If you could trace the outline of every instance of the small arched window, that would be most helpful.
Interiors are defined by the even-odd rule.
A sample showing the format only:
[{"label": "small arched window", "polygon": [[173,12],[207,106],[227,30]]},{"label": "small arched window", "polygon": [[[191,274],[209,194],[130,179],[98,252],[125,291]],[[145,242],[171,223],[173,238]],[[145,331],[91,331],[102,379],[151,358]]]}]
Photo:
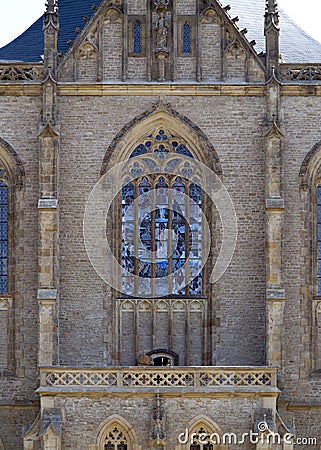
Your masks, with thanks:
[{"label": "small arched window", "polygon": [[119,426],[115,425],[109,429],[106,434],[104,445],[104,450],[129,450],[129,442],[128,438],[123,430]]},{"label": "small arched window", "polygon": [[141,24],[138,20],[134,22],[133,30],[134,40],[133,39],[134,44],[133,53],[136,54],[141,54]]},{"label": "small arched window", "polygon": [[190,35],[190,24],[186,22],[183,26],[183,54],[190,54],[191,52],[191,45],[190,40],[191,42]]}]

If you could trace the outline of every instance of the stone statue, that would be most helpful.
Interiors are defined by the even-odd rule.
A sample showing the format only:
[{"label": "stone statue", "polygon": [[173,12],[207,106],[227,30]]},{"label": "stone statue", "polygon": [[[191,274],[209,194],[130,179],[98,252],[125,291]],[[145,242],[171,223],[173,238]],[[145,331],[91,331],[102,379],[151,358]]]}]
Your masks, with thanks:
[{"label": "stone statue", "polygon": [[166,12],[165,12],[160,11],[159,14],[156,25],[156,44],[157,48],[166,48],[167,44],[167,41],[169,26],[166,15]]}]

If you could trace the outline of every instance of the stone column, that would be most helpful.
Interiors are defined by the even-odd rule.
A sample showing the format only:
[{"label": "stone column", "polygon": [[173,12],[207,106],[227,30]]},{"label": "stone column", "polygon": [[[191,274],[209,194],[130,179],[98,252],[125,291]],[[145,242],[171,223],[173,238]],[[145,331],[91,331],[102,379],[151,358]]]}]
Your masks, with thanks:
[{"label": "stone column", "polygon": [[38,206],[39,220],[39,233],[38,256],[39,264],[38,275],[39,331],[39,365],[52,365],[57,363],[57,267],[58,263],[57,228],[58,219],[57,214],[58,201],[57,196],[57,171],[60,135],[59,130],[59,122],[57,110],[57,96],[56,87],[59,21],[57,0],[48,0],[43,22],[44,40],[44,68],[42,113],[39,125],[39,198]]},{"label": "stone column", "polygon": [[266,144],[266,288],[267,310],[267,364],[281,368],[282,360],[282,340],[283,314],[285,298],[285,293],[283,285],[282,270],[282,240],[284,203],[282,189],[282,150],[281,145],[283,136],[278,126],[279,110],[279,84],[273,71],[272,77],[267,84],[267,105],[269,126],[269,130],[265,136]]},{"label": "stone column", "polygon": [[57,311],[56,304],[57,294],[56,290],[42,289],[38,290],[39,316],[39,330],[40,336],[39,341],[38,362],[39,366],[53,366],[56,362],[57,335],[56,331],[57,323],[56,317]]}]

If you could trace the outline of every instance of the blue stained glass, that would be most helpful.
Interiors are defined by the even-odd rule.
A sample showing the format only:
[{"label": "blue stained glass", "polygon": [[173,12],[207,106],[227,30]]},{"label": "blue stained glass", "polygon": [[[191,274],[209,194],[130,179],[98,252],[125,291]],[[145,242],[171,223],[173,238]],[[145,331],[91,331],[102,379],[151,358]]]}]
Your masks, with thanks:
[{"label": "blue stained glass", "polygon": [[7,205],[8,203],[8,187],[1,179],[0,182],[0,204],[3,205]]},{"label": "blue stained glass", "polygon": [[131,153],[130,158],[134,158],[134,157],[142,155],[147,153],[148,151],[145,145],[141,144],[138,146],[137,146],[135,150]]},{"label": "blue stained glass", "polygon": [[187,23],[185,23],[183,27],[183,53],[186,54],[190,54],[190,25]]},{"label": "blue stained glass", "polygon": [[141,25],[139,21],[136,21],[134,25],[134,53],[136,54],[140,54],[141,52]]},{"label": "blue stained glass", "polygon": [[0,205],[0,222],[6,222],[8,219],[8,210],[7,205]]},{"label": "blue stained glass", "polygon": [[189,197],[197,204],[202,204],[202,191],[201,187],[195,184],[191,184],[190,186],[189,193]]},{"label": "blue stained glass", "polygon": [[8,224],[6,223],[0,223],[0,240],[2,241],[7,240],[8,236]]},{"label": "blue stained glass", "polygon": [[182,156],[187,156],[191,158],[193,158],[193,156],[191,152],[189,151],[185,145],[181,144],[175,148],[175,151],[179,154],[184,155]]},{"label": "blue stained glass", "polygon": [[8,280],[7,276],[0,276],[0,292],[4,292],[3,293],[8,291]]},{"label": "blue stained glass", "polygon": [[2,241],[1,243],[0,241],[0,258],[7,258],[8,254],[8,246],[6,241]]},{"label": "blue stained glass", "polygon": [[321,205],[321,185],[319,185],[318,184],[317,189],[318,205]]},{"label": "blue stained glass", "polygon": [[196,277],[190,282],[190,294],[193,295],[201,295],[202,293],[202,276],[200,275]]},{"label": "blue stained glass", "polygon": [[7,268],[8,264],[7,263],[7,259],[5,258],[1,258],[0,261],[0,275],[7,275]]}]

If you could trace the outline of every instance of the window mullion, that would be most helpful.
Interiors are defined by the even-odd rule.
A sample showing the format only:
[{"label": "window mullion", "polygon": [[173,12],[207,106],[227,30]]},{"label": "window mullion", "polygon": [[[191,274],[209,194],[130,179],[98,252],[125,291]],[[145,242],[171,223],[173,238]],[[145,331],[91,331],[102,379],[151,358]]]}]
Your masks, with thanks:
[{"label": "window mullion", "polygon": [[[172,189],[168,189],[168,247],[167,251],[168,251],[167,255],[168,259],[168,292],[169,294],[173,292],[173,284],[172,277],[170,276],[172,273],[173,262],[172,257],[173,257],[172,240],[172,219],[173,211],[172,206],[173,202],[172,197]],[[168,186],[170,186],[169,182],[168,181]]]},{"label": "window mullion", "polygon": [[155,296],[156,288],[155,278],[156,274],[156,258],[155,260],[156,252],[156,221],[155,223],[156,217],[156,212],[155,193],[156,183],[154,182],[152,186],[151,197],[151,204],[152,202],[151,209],[152,210],[151,217],[151,241],[152,245],[151,252],[151,288],[152,296]]},{"label": "window mullion", "polygon": [[190,188],[190,184],[189,182],[186,186],[186,190],[188,194],[188,195],[185,196],[185,205],[186,209],[185,214],[186,219],[185,220],[185,294],[189,296],[190,290],[190,271],[189,269],[190,261],[188,261],[189,255],[189,250],[190,232],[190,228],[189,224],[190,220]]},{"label": "window mullion", "polygon": [[[139,232],[139,228],[138,207],[138,203],[136,200],[134,208],[134,273],[136,276],[134,279],[134,291],[135,295],[137,295],[139,291],[138,280],[139,273],[138,256],[138,250]],[[137,200],[138,196],[138,182],[136,182],[134,186],[134,199]]]}]

